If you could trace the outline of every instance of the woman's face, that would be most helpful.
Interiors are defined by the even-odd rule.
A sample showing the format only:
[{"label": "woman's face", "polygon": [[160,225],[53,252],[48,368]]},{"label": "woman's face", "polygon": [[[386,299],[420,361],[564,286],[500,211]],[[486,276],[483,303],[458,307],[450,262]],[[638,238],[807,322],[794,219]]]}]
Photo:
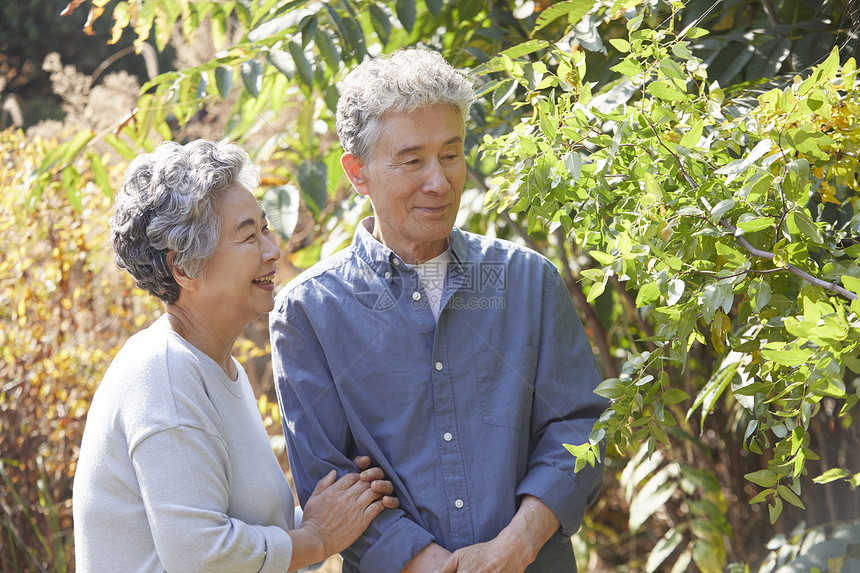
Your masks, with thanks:
[{"label": "woman's face", "polygon": [[280,252],[274,236],[268,227],[265,214],[250,191],[235,183],[221,197],[218,209],[221,220],[219,240],[216,252],[205,264],[202,275],[198,278],[195,296],[203,307],[239,329],[260,316],[272,310],[274,303],[274,277],[276,269],[275,263],[280,257]]}]

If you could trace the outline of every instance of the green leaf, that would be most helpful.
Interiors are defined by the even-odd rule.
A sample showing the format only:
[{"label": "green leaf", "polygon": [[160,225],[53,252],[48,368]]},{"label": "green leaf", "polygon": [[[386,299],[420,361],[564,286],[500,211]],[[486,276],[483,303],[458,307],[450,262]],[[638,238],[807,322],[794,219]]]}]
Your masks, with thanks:
[{"label": "green leaf", "polygon": [[775,524],[776,521],[782,512],[783,506],[783,501],[778,497],[774,499],[774,504],[772,505],[768,504],[769,517],[771,524]]},{"label": "green leaf", "polygon": [[604,292],[606,285],[608,275],[605,275],[603,282],[597,282],[593,283],[589,290],[587,298],[587,302],[591,303],[599,297]]},{"label": "green leaf", "polygon": [[79,155],[83,148],[91,142],[95,137],[95,132],[91,130],[84,130],[75,134],[75,135],[68,143],[63,154],[63,163],[70,163]]},{"label": "green leaf", "polygon": [[736,202],[732,199],[723,199],[712,208],[710,212],[710,219],[712,223],[717,224],[722,217],[722,215],[731,210],[735,206]]},{"label": "green leaf", "polygon": [[744,213],[739,219],[736,226],[746,232],[757,232],[774,226],[776,221],[771,217],[757,217],[750,213]]},{"label": "green leaf", "polygon": [[806,125],[799,128],[791,129],[785,132],[784,137],[788,144],[804,155],[813,157],[817,159],[825,161],[829,159],[829,154],[821,148],[832,146],[836,143],[835,140],[818,130],[818,128],[810,125]]},{"label": "green leaf", "polygon": [[797,507],[801,509],[806,509],[804,505],[800,499],[790,488],[785,485],[781,484],[777,486],[777,491],[780,497],[786,501]]},{"label": "green leaf", "polygon": [[774,180],[774,176],[766,171],[757,171],[748,179],[740,194],[745,197],[748,202],[756,202],[767,198],[769,191]]},{"label": "green leaf", "polygon": [[815,243],[820,245],[823,244],[823,239],[818,227],[811,219],[808,215],[801,211],[792,211],[788,213],[787,220],[789,230],[794,233],[802,235],[810,239]]},{"label": "green leaf", "polygon": [[688,99],[687,95],[679,90],[671,83],[664,81],[655,81],[648,84],[647,91],[656,98],[666,101],[679,101]]},{"label": "green leaf", "polygon": [[643,72],[641,66],[635,59],[625,59],[610,68],[612,70],[632,78]]},{"label": "green leaf", "polygon": [[74,209],[80,214],[82,207],[80,173],[74,165],[67,165],[61,172],[62,185],[66,193],[67,198]]},{"label": "green leaf", "polygon": [[773,470],[765,469],[750,473],[744,475],[747,480],[762,487],[768,488],[776,486],[778,479],[778,475]]},{"label": "green leaf", "polygon": [[317,160],[306,160],[299,165],[298,172],[298,179],[302,196],[307,206],[313,213],[315,217],[319,217],[322,210],[326,204],[328,198],[327,187],[327,170],[324,162]]},{"label": "green leaf", "polygon": [[494,90],[492,95],[493,109],[496,110],[513,95],[516,90],[518,85],[516,81],[511,78],[500,83],[496,89]]},{"label": "green leaf", "polygon": [[686,286],[685,282],[679,278],[675,278],[669,282],[668,286],[667,297],[666,296],[668,306],[672,306],[680,301],[684,293]]},{"label": "green leaf", "polygon": [[842,285],[848,290],[856,294],[860,293],[860,278],[855,277],[850,275],[843,275],[841,278]]},{"label": "green leaf", "polygon": [[315,43],[320,53],[323,57],[328,67],[333,73],[340,69],[341,62],[341,52],[339,47],[334,40],[335,34],[328,30],[322,29],[318,29],[315,36]]},{"label": "green leaf", "polygon": [[300,192],[294,185],[283,185],[267,189],[262,198],[262,206],[267,216],[270,225],[285,241],[289,239],[298,224],[300,200]]},{"label": "green leaf", "polygon": [[612,264],[615,260],[614,256],[601,251],[595,250],[589,251],[589,255],[602,265],[607,265]]},{"label": "green leaf", "polygon": [[296,71],[295,63],[291,55],[281,50],[273,49],[268,52],[267,57],[270,63],[281,73],[289,79],[293,79]]},{"label": "green leaf", "polygon": [[221,98],[226,99],[231,91],[233,83],[233,68],[226,66],[217,66],[214,71],[216,87]]},{"label": "green leaf", "polygon": [[703,120],[698,120],[682,138],[678,144],[689,149],[693,149],[699,142],[703,132],[704,124]]},{"label": "green leaf", "polygon": [[313,86],[313,66],[306,56],[300,45],[295,42],[289,42],[288,47],[291,56],[294,62],[300,79],[304,84],[310,88]]},{"label": "green leaf", "polygon": [[805,200],[807,194],[806,185],[809,174],[809,163],[806,159],[800,158],[786,164],[786,177],[784,178],[783,189],[786,196],[792,202],[799,203]]},{"label": "green leaf", "polygon": [[816,70],[817,75],[826,79],[834,79],[839,68],[839,51],[838,46],[834,46],[828,57]]},{"label": "green leaf", "polygon": [[307,47],[310,42],[315,36],[316,31],[318,28],[318,20],[316,16],[311,16],[306,18],[305,22],[301,29],[302,45],[301,43],[303,49]]},{"label": "green leaf", "polygon": [[556,134],[556,127],[555,118],[546,113],[542,108],[539,108],[540,124],[542,133],[549,139],[554,139]]},{"label": "green leaf", "polygon": [[631,532],[635,532],[658,510],[672,497],[678,486],[674,483],[668,480],[668,473],[665,468],[656,473],[642,488],[634,497],[630,505],[629,527]]},{"label": "green leaf", "polygon": [[359,62],[363,60],[367,54],[366,47],[366,41],[364,33],[359,22],[352,18],[342,20],[344,30],[348,39],[348,44],[353,47],[354,57]]},{"label": "green leaf", "polygon": [[646,566],[646,573],[652,573],[659,569],[661,564],[670,556],[683,540],[683,535],[679,528],[672,526],[655,545],[648,555]]},{"label": "green leaf", "polygon": [[415,24],[416,18],[416,4],[415,0],[397,0],[396,3],[395,8],[398,18],[403,25],[407,32],[411,33]]},{"label": "green leaf", "polygon": [[609,378],[600,383],[595,389],[593,393],[610,400],[614,400],[624,395],[623,388],[620,387],[620,380],[616,378]]},{"label": "green leaf", "polygon": [[254,98],[258,97],[262,86],[262,65],[257,59],[251,59],[242,63],[240,70],[240,74],[246,89]]},{"label": "green leaf", "polygon": [[540,12],[538,19],[532,33],[536,32],[561,17],[567,16],[569,26],[575,25],[591,10],[594,5],[593,0],[571,0],[554,4]]},{"label": "green leaf", "polygon": [[581,155],[576,150],[571,150],[565,155],[563,163],[570,173],[574,181],[578,181],[581,175],[582,163]]},{"label": "green leaf", "polygon": [[387,14],[376,2],[372,2],[369,6],[371,21],[373,28],[383,45],[387,45],[392,29],[392,24]]},{"label": "green leaf", "polygon": [[791,347],[787,346],[780,350],[766,348],[762,350],[762,356],[778,364],[791,367],[798,366],[807,362],[811,356],[812,352],[807,349],[796,347]]},{"label": "green leaf", "polygon": [[757,279],[750,283],[748,291],[753,310],[758,313],[768,304],[771,298],[771,288],[769,283],[762,279]]},{"label": "green leaf", "polygon": [[847,470],[840,468],[831,468],[819,476],[811,479],[816,483],[830,483],[830,482],[846,478],[850,475]]},{"label": "green leaf", "polygon": [[676,388],[669,388],[663,392],[662,396],[663,402],[667,405],[673,405],[681,402],[690,399],[690,395],[686,392],[680,389]]},{"label": "green leaf", "polygon": [[109,198],[113,198],[113,192],[108,174],[100,156],[96,153],[92,151],[88,151],[86,155],[89,160],[90,168],[93,177],[93,181],[97,184],[102,191],[103,194]]},{"label": "green leaf", "polygon": [[443,7],[444,0],[425,0],[425,3],[431,15],[435,18],[439,18]]},{"label": "green leaf", "polygon": [[625,53],[630,51],[630,46],[629,42],[623,39],[619,38],[614,38],[608,40],[610,44],[614,47],[619,51]]}]

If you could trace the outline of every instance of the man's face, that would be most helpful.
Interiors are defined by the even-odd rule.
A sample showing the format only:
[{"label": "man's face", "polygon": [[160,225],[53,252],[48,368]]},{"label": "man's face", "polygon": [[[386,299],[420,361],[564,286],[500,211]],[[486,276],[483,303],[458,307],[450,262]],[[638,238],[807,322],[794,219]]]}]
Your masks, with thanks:
[{"label": "man's face", "polygon": [[371,160],[365,162],[350,154],[345,154],[342,163],[355,188],[360,194],[369,196],[376,216],[373,235],[409,263],[423,262],[438,255],[447,248],[447,239],[455,222],[466,177],[463,124],[458,112],[451,105],[440,104],[405,114],[393,113],[384,115],[380,122],[379,137]]}]

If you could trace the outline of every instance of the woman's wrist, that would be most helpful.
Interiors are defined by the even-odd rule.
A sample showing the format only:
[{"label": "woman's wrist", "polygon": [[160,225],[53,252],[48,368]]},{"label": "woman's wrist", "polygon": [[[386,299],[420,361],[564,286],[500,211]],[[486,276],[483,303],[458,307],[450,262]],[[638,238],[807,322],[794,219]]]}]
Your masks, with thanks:
[{"label": "woman's wrist", "polygon": [[327,546],[324,533],[317,525],[312,522],[303,522],[299,528],[289,531],[293,544],[293,555],[290,570],[294,570],[323,561],[329,557],[330,552]]}]

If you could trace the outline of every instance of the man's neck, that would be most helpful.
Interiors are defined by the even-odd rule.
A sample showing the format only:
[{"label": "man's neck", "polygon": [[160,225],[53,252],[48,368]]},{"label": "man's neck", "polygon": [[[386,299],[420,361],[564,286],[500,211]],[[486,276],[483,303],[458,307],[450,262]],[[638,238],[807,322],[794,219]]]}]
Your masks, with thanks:
[{"label": "man's neck", "polygon": [[389,248],[399,257],[405,262],[410,265],[415,265],[422,264],[438,256],[447,250],[449,246],[449,236],[435,241],[416,244],[396,244],[386,239],[379,225],[374,220],[372,228],[368,229],[372,237],[385,246]]}]

